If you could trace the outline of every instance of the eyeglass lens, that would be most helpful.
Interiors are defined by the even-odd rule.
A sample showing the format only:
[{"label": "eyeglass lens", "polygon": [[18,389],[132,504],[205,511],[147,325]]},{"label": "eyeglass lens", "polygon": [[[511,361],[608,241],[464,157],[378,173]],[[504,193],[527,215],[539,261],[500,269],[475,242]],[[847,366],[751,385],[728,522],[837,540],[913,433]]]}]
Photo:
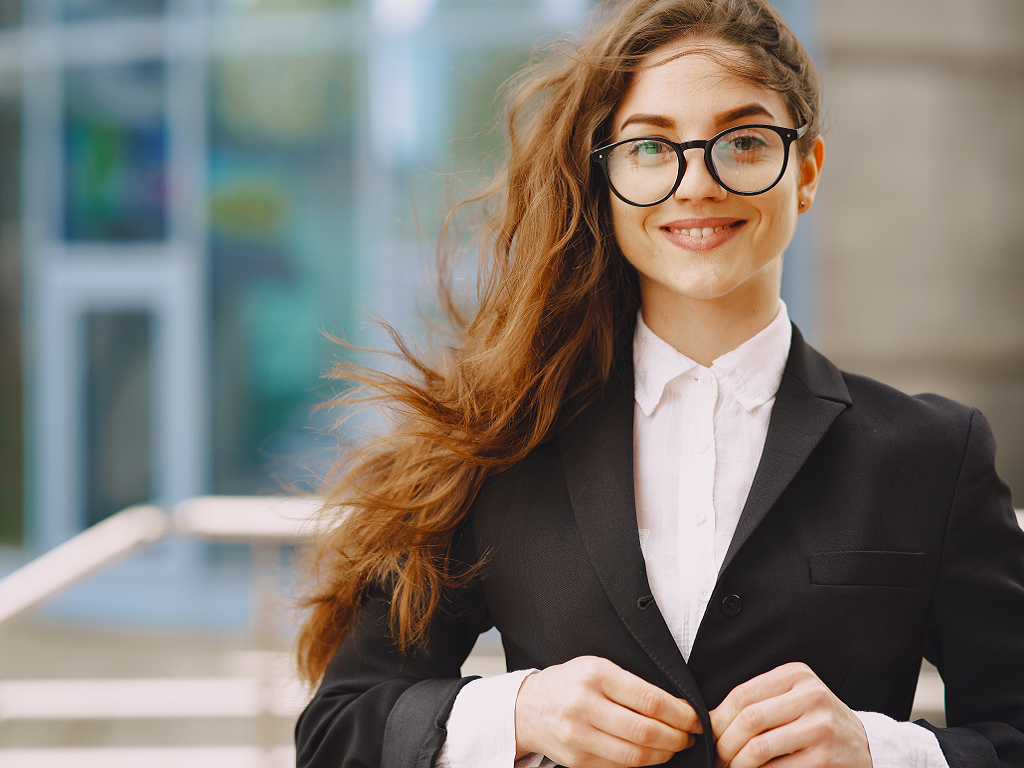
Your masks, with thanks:
[{"label": "eyeglass lens", "polygon": [[[785,143],[781,135],[769,129],[746,126],[717,137],[709,154],[719,179],[729,191],[749,193],[761,191],[774,184],[783,172],[786,158]],[[618,145],[608,154],[607,165],[609,179],[616,192],[630,202],[641,205],[654,203],[665,198],[671,193],[679,172],[679,157],[672,145],[656,139],[644,138]],[[698,161],[695,155],[690,161]]]}]

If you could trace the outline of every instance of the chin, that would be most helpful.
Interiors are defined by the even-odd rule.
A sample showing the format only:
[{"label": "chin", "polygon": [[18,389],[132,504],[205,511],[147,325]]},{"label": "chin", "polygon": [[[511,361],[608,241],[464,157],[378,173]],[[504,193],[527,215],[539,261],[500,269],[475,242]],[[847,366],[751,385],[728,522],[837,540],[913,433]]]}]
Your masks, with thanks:
[{"label": "chin", "polygon": [[718,274],[713,270],[709,270],[710,274],[707,273],[695,276],[690,280],[682,281],[673,286],[666,286],[675,292],[688,298],[696,300],[713,300],[725,297],[742,288],[745,281],[739,279],[735,276]]}]

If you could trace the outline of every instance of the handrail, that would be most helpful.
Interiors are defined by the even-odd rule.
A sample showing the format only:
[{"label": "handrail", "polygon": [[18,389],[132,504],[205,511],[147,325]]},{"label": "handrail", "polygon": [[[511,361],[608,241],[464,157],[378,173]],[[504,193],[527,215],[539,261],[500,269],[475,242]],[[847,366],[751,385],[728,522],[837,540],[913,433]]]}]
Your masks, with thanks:
[{"label": "handrail", "polygon": [[47,599],[115,561],[162,538],[170,529],[170,521],[166,513],[157,507],[147,505],[127,508],[94,525],[16,570],[0,580],[0,625],[35,607]]},{"label": "handrail", "polygon": [[292,543],[316,534],[311,521],[321,502],[312,497],[199,497],[180,502],[169,513],[154,505],[133,506],[116,513],[28,563],[0,580],[0,626],[112,563],[154,543],[168,534],[177,533],[217,541],[234,541],[258,544]]},{"label": "handrail", "polygon": [[315,536],[314,517],[322,503],[317,497],[274,497],[206,496],[185,500],[176,505],[171,513],[176,532],[218,541],[275,542],[287,543]]},{"label": "handrail", "polygon": [[199,678],[173,677],[167,678],[49,679],[11,680],[0,681],[0,721],[23,720],[224,718],[249,718],[259,716],[268,706],[275,716],[292,717],[297,716],[307,702],[304,686],[298,679],[274,679],[270,697],[265,695],[265,681],[257,677],[215,677]]}]

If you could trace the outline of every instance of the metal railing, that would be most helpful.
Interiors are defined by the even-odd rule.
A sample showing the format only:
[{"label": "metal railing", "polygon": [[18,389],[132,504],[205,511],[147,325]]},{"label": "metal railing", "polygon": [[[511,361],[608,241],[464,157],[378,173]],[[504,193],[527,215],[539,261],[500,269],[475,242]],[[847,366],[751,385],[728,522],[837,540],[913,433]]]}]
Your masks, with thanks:
[{"label": "metal railing", "polygon": [[187,499],[168,511],[152,505],[133,506],[111,516],[44,554],[0,580],[0,625],[31,609],[92,574],[170,534],[181,534],[214,541],[248,543],[258,547],[295,543],[314,534],[312,517],[319,507],[319,501],[312,498],[286,497],[210,497]]},{"label": "metal railing", "polygon": [[[7,768],[155,767],[188,765],[193,768],[275,768],[294,764],[294,749],[276,742],[278,720],[296,716],[307,700],[308,692],[288,669],[272,663],[273,652],[264,651],[255,676],[77,679],[25,679],[0,681],[0,724],[31,721],[164,720],[254,719],[257,744],[202,746],[42,748],[0,748],[0,766]],[[250,632],[256,649],[270,647],[275,628],[266,602],[273,599],[281,546],[297,543],[315,534],[313,518],[320,502],[313,498],[261,497],[199,497],[182,502],[167,510],[149,504],[132,507],[115,514],[0,579],[0,625],[16,619],[97,572],[169,536],[186,536],[221,543],[251,544],[255,578],[253,595],[256,600]]]}]

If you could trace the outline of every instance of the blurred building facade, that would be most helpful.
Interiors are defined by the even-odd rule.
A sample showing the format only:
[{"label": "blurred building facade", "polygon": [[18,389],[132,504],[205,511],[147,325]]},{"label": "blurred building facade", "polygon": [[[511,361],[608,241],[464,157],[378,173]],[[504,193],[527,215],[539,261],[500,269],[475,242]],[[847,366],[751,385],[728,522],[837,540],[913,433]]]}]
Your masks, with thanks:
[{"label": "blurred building facade", "polygon": [[1024,4],[1016,0],[858,0],[818,0],[819,51],[825,82],[828,122],[826,163],[816,229],[815,294],[816,340],[823,351],[844,368],[877,378],[910,393],[935,392],[979,408],[990,422],[997,441],[997,468],[1013,490],[1016,507],[1024,505],[1024,154],[1013,149],[1024,128]]},{"label": "blurred building facade", "polygon": [[470,3],[224,0],[24,0],[0,44],[7,96],[14,160],[10,195],[12,241],[4,263],[20,267],[22,337],[25,531],[30,541],[45,549],[128,504],[148,499],[171,501],[201,493],[277,492],[313,484],[335,446],[320,446],[311,406],[328,398],[317,379],[339,353],[322,332],[358,339],[362,305],[380,305],[384,314],[407,316],[421,271],[410,190],[435,214],[434,188],[417,189],[419,176],[448,169],[451,145],[464,156],[492,145],[469,138],[489,128],[494,87],[525,58],[518,51],[575,23],[587,8],[572,0]]},{"label": "blurred building facade", "polygon": [[[0,9],[0,234],[3,417],[0,538],[38,553],[127,505],[149,500],[167,504],[202,493],[251,494],[312,490],[339,448],[327,413],[312,410],[331,395],[318,378],[342,352],[324,333],[370,344],[365,312],[378,311],[407,327],[415,322],[416,296],[424,286],[424,244],[433,240],[435,215],[447,191],[442,172],[475,168],[500,145],[500,133],[492,133],[494,89],[527,58],[526,49],[577,24],[590,7],[575,0],[373,0],[5,0]],[[249,618],[248,554],[236,547],[179,540],[162,543],[60,598],[47,609],[52,619],[182,630],[244,631]]]},{"label": "blurred building facade", "polygon": [[[500,132],[492,132],[495,88],[527,58],[529,46],[574,29],[591,9],[589,0],[0,0],[0,540],[45,549],[126,505],[149,499],[169,503],[198,493],[264,493],[313,488],[338,448],[328,414],[311,409],[331,395],[318,378],[341,353],[322,331],[373,344],[380,340],[364,332],[369,311],[414,328],[416,299],[429,287],[423,271],[450,182],[438,172],[459,171],[455,181],[479,178],[500,148]],[[840,365],[912,391],[935,391],[983,408],[998,435],[1000,469],[1022,497],[1024,485],[1024,202],[1015,138],[1024,121],[1023,7],[1014,0],[903,3],[778,0],[777,5],[822,64],[830,129],[822,194],[786,257],[784,296],[804,332]],[[144,572],[154,575],[222,567],[231,553],[177,551]]]}]

